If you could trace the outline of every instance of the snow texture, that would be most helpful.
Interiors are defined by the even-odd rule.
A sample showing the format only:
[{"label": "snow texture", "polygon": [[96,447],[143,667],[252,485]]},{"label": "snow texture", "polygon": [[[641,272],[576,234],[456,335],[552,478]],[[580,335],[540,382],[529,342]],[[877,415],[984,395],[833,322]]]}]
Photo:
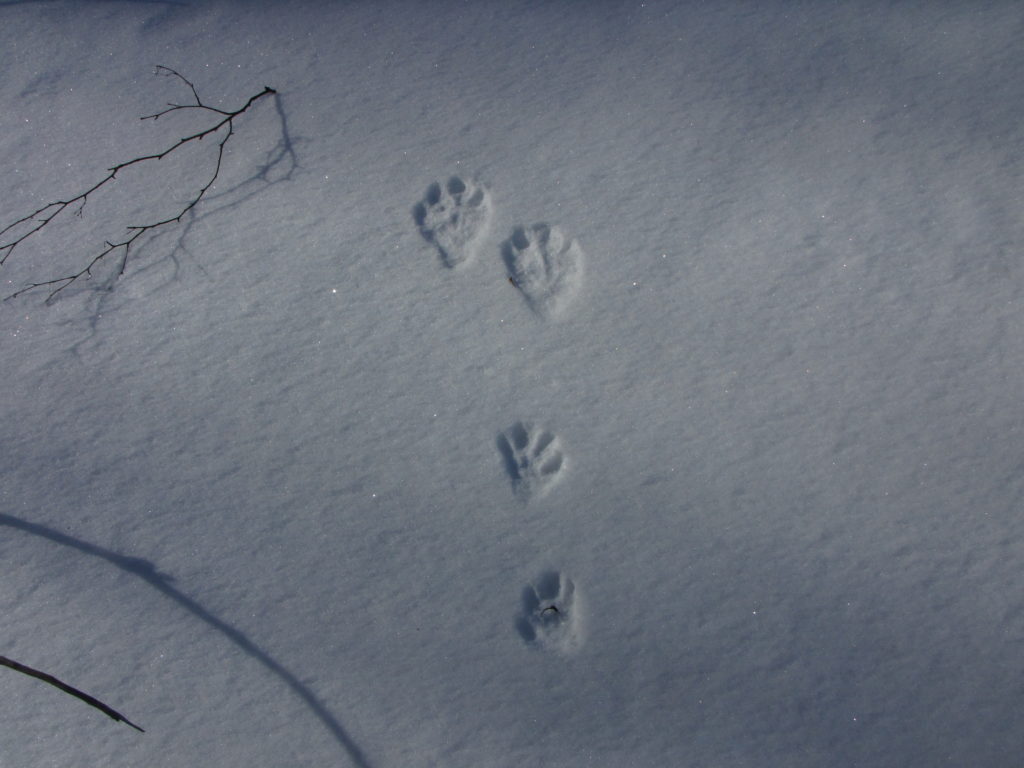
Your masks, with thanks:
[{"label": "snow texture", "polygon": [[[0,668],[0,764],[5,768],[371,766],[661,768],[668,766],[918,768],[1019,765],[1024,589],[1024,217],[1024,3],[991,1],[535,2],[28,1],[0,2],[0,227],[96,184],[116,163],[162,151],[216,117],[186,108],[138,120],[194,96],[180,79],[151,76],[156,63],[188,76],[204,102],[231,112],[268,86],[276,89],[235,120],[216,184],[182,220],[140,239],[126,264],[102,262],[48,305],[42,290],[0,303],[0,610],[4,655],[93,694],[147,730],[143,735],[37,680]],[[125,167],[80,212],[70,211],[14,250],[0,269],[2,296],[77,268],[132,226],[174,215],[210,179],[220,138],[208,137],[158,161]]]}]

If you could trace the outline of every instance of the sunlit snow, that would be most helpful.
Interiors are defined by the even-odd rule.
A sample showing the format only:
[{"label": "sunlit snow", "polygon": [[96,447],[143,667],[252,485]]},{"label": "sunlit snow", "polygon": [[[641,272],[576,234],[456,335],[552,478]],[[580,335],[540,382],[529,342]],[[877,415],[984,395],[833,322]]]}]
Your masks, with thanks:
[{"label": "sunlit snow", "polygon": [[[48,302],[46,286],[1,303],[0,654],[53,674],[101,699],[146,729],[143,735],[41,682],[0,667],[0,766],[44,766],[670,767],[1011,766],[1019,764],[1024,591],[1023,212],[1024,5],[1011,2],[236,2],[0,1],[0,227],[91,187],[120,162],[157,152],[212,123],[214,112],[186,109],[138,120],[193,98],[184,81],[154,73],[158,64],[183,74],[205,104],[230,113],[267,87],[275,89],[236,120],[215,183],[181,221],[146,234],[123,264],[107,259]],[[175,215],[212,176],[220,138],[207,137],[157,162],[137,165],[13,250],[0,270],[3,296],[80,269],[130,227]]]}]

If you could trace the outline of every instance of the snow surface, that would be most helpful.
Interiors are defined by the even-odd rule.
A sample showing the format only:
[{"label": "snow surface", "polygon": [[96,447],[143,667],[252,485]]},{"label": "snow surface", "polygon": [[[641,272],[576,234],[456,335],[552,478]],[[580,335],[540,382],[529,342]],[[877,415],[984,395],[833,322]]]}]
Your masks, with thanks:
[{"label": "snow surface", "polygon": [[[40,291],[0,304],[2,467],[0,471],[0,653],[84,688],[147,729],[142,735],[40,682],[0,669],[0,766],[190,766],[1010,766],[1020,764],[1024,627],[1024,334],[1022,330],[1024,6],[1014,2],[373,2],[83,2],[0,1],[0,226],[93,184],[115,163],[161,149],[209,119],[181,113],[142,123],[137,118],[190,97],[181,81],[151,76],[157,63],[187,75],[207,103],[231,111],[267,85],[279,91],[239,118],[215,189],[182,224],[153,236],[115,281],[106,267],[47,305]],[[15,253],[0,272],[4,294],[59,275],[128,226],[167,212],[208,179],[213,142],[135,172]],[[509,275],[510,238],[539,224],[555,227],[583,254],[571,298],[556,318],[537,312]],[[417,225],[416,204],[454,176],[487,191],[487,226],[457,271]],[[527,429],[526,447],[502,443]]]}]

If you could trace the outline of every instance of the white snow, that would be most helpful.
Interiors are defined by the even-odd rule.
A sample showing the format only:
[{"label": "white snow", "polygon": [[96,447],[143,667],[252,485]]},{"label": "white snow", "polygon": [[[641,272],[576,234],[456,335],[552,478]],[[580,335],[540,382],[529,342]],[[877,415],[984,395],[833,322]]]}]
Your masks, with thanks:
[{"label": "white snow", "polygon": [[[1024,381],[1022,168],[1024,95],[1024,5],[1004,2],[397,2],[9,2],[0,2],[0,227],[94,185],[114,164],[161,150],[212,121],[199,110],[137,120],[192,97],[182,81],[152,74],[162,64],[188,77],[205,103],[230,112],[267,86],[277,90],[238,118],[216,184],[192,213],[135,249],[120,280],[109,262],[47,303],[44,289],[1,303],[0,654],[53,674],[101,699],[146,729],[142,735],[47,685],[0,667],[0,766],[43,766],[729,766],[1015,766],[1021,758],[1021,646],[1024,641]],[[128,227],[174,214],[209,177],[218,144],[207,139],[130,172],[15,250],[0,271],[3,296],[75,269]],[[578,245],[586,261],[556,319],[533,309],[510,275],[510,238],[542,221]],[[486,193],[478,225],[455,238],[472,253],[450,270],[415,213],[431,185],[455,178]],[[549,465],[541,433],[503,451],[513,425],[546,431],[561,461]]]}]

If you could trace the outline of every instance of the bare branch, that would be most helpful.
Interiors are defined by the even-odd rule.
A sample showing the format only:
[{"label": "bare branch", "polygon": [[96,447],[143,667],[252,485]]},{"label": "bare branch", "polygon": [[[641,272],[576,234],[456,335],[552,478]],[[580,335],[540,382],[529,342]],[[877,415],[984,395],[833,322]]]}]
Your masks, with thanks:
[{"label": "bare branch", "polygon": [[160,76],[172,77],[176,77],[184,82],[190,88],[195,100],[195,104],[182,104],[168,103],[168,108],[157,113],[141,117],[140,120],[146,120],[151,119],[155,121],[161,116],[175,111],[187,109],[199,109],[208,111],[227,116],[232,113],[203,104],[198,94],[194,85],[177,71],[161,65],[156,65],[156,74]]},{"label": "bare branch", "polygon": [[[74,214],[80,218],[90,196],[117,178],[118,173],[124,169],[151,161],[159,161],[186,145],[227,129],[219,143],[216,161],[211,177],[178,213],[168,218],[146,224],[129,226],[127,239],[116,243],[106,242],[106,248],[92,258],[83,269],[75,273],[30,284],[4,299],[12,299],[39,288],[56,286],[45,299],[49,303],[65,288],[81,278],[91,276],[93,267],[117,250],[123,249],[122,260],[118,276],[124,274],[131,246],[141,235],[173,223],[177,223],[200,202],[216,181],[221,171],[226,144],[234,134],[234,120],[244,113],[260,98],[278,93],[269,86],[252,96],[238,110],[226,111],[203,104],[193,84],[178,72],[158,64],[156,75],[177,78],[189,86],[196,104],[171,104],[163,111],[141,118],[157,120],[161,116],[178,110],[197,109],[217,114],[221,118],[210,127],[179,139],[161,152],[137,157],[108,168],[108,174],[88,189],[68,199],[54,201],[0,229],[0,268],[4,265],[16,248],[43,229],[68,208],[75,208]],[[5,238],[24,224],[28,226],[25,232],[4,242]]]},{"label": "bare branch", "polygon": [[0,655],[0,666],[4,666],[13,670],[43,681],[73,696],[98,709],[116,721],[122,722],[139,731],[144,732],[142,728],[130,721],[126,717],[97,699],[73,687],[50,675],[19,663]]},{"label": "bare branch", "polygon": [[193,83],[176,71],[168,67],[161,65],[156,65],[156,73],[165,76],[172,77],[176,77],[184,82],[191,90],[197,105],[201,105],[202,103],[200,98]]}]

